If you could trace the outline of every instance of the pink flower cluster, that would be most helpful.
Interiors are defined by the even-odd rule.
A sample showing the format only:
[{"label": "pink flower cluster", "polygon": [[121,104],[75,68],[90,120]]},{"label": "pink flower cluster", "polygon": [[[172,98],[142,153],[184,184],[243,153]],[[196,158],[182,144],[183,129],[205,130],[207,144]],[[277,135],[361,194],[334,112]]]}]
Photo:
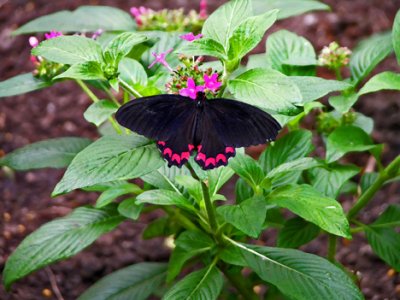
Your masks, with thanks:
[{"label": "pink flower cluster", "polygon": [[153,10],[145,7],[143,6],[138,7],[140,8],[135,7],[131,7],[130,11],[131,13],[135,18],[135,20],[138,26],[141,26],[142,24],[141,16],[145,14],[147,14],[153,12]]},{"label": "pink flower cluster", "polygon": [[204,85],[196,86],[195,82],[193,78],[188,78],[187,83],[187,87],[180,90],[179,93],[181,96],[185,96],[195,100],[198,92],[202,92],[206,90],[207,89],[213,92],[217,91],[220,87],[221,87],[222,83],[218,81],[218,75],[219,74],[215,73],[210,76],[206,75],[205,73],[203,77],[204,81]]},{"label": "pink flower cluster", "polygon": [[[54,31],[50,31],[49,33],[45,33],[44,35],[46,40],[58,37],[63,35],[62,32]],[[28,41],[31,47],[33,48],[38,46],[39,42],[39,41],[36,37],[32,36],[30,36]]]},{"label": "pink flower cluster", "polygon": [[207,0],[201,0],[200,3],[200,9],[199,14],[200,18],[205,19],[206,19],[208,15],[207,14]]}]

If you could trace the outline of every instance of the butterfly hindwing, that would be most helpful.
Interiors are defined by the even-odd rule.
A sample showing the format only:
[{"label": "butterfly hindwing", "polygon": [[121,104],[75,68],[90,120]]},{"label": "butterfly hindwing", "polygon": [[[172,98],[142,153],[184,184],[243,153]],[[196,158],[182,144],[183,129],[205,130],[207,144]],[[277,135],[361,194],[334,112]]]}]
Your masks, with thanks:
[{"label": "butterfly hindwing", "polygon": [[226,99],[213,99],[205,102],[204,114],[208,115],[212,122],[219,137],[225,145],[230,145],[234,147],[246,147],[246,146],[262,144],[268,141],[275,140],[278,132],[281,128],[280,124],[271,116],[267,113],[255,107],[239,101]]}]

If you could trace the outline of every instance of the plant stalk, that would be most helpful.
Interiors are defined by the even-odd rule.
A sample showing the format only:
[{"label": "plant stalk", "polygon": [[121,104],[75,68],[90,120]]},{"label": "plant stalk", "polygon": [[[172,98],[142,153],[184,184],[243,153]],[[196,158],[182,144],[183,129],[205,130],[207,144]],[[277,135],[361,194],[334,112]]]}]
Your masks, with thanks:
[{"label": "plant stalk", "polygon": [[248,281],[239,273],[236,274],[229,272],[225,266],[225,264],[221,264],[220,270],[221,268],[221,270],[232,285],[243,297],[243,299],[250,300],[259,300],[259,298],[252,288],[247,285]]},{"label": "plant stalk", "polygon": [[352,208],[348,212],[347,216],[349,220],[353,219],[359,212],[363,208],[373,199],[373,197],[380,189],[386,181],[394,177],[399,173],[400,165],[400,154],[383,170],[380,173],[378,177],[374,183],[360,196],[358,200]]},{"label": "plant stalk", "polygon": [[[98,98],[90,89],[82,80],[77,79],[76,81],[78,84],[89,97],[94,103],[96,103],[100,101]],[[115,130],[118,134],[122,134],[122,131],[120,127],[113,117],[110,116],[108,119]]]},{"label": "plant stalk", "polygon": [[126,82],[123,79],[119,78],[119,82],[122,87],[122,88],[128,92],[136,98],[140,98],[143,97],[139,92],[132,87]]},{"label": "plant stalk", "polygon": [[329,234],[328,237],[328,250],[327,257],[330,262],[334,263],[335,261],[336,250],[337,244],[337,236],[333,235],[334,234]]}]

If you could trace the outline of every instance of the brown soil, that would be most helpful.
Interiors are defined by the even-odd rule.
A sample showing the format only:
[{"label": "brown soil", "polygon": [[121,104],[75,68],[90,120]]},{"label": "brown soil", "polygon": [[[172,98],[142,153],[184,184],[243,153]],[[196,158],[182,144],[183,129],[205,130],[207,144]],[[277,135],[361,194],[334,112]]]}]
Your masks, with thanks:
[{"label": "brown soil", "polygon": [[[73,258],[31,275],[15,284],[9,294],[0,286],[0,299],[18,300],[39,299],[56,299],[54,281],[65,300],[74,299],[95,281],[116,269],[141,261],[167,261],[168,251],[161,239],[146,241],[141,240],[141,232],[150,218],[145,216],[139,222],[122,224],[118,229],[104,236],[86,250]],[[96,129],[83,120],[82,114],[90,102],[74,84],[69,82],[60,84],[45,90],[0,100],[0,152],[7,153],[24,145],[44,139],[65,136],[83,136],[93,138],[97,136]],[[0,232],[0,268],[4,267],[5,260],[25,236],[46,222],[66,214],[79,205],[94,203],[97,194],[78,192],[52,199],[50,193],[64,171],[47,169],[29,172],[11,173],[0,171],[0,219],[3,226]],[[400,7],[400,0],[325,0],[332,8],[332,12],[323,12],[308,14],[279,22],[272,30],[284,28],[309,38],[318,50],[333,40],[337,40],[343,45],[352,47],[361,39],[373,33],[390,29],[396,12]],[[17,27],[38,16],[64,9],[73,9],[82,4],[112,5],[128,10],[130,6],[146,5],[158,10],[164,6],[163,1],[150,0],[146,1],[98,0],[50,1],[0,0],[0,80],[33,70],[29,60],[29,47],[26,36],[11,37],[10,33]],[[337,257],[344,265],[355,271],[361,279],[361,288],[367,299],[400,299],[400,277],[373,254],[364,237],[360,234],[349,245],[341,247]],[[378,93],[366,96],[357,105],[358,109],[375,120],[375,129],[373,135],[376,141],[387,145],[383,160],[388,161],[400,153],[399,123],[400,117],[400,98],[398,93]],[[372,221],[390,203],[398,203],[400,199],[399,184],[393,184],[377,194],[374,200],[362,216],[365,221]],[[324,256],[326,241],[322,237],[303,249]],[[169,7],[197,8],[197,1],[167,1]],[[396,61],[392,55],[378,70],[396,70]],[[218,2],[210,1],[214,9]],[[272,240],[267,239],[267,244],[272,244]]]}]

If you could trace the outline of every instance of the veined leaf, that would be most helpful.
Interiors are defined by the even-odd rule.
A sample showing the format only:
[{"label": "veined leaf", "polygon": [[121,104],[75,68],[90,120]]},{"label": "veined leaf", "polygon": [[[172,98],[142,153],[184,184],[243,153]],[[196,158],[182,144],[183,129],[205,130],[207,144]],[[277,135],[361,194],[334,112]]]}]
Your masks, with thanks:
[{"label": "veined leaf", "polygon": [[104,56],[111,59],[111,62],[117,64],[119,63],[121,59],[128,55],[134,46],[144,42],[148,39],[145,35],[135,32],[124,32],[119,35],[112,40],[107,46],[104,51]]},{"label": "veined leaf", "polygon": [[88,139],[75,137],[65,137],[63,138],[59,138],[42,141],[31,144],[18,149],[12,152],[0,159],[0,165],[5,165],[16,170],[25,170],[45,168],[49,167],[52,168],[60,168],[68,166],[69,164],[75,156],[92,142]]},{"label": "veined leaf", "polygon": [[290,219],[285,222],[284,226],[279,233],[277,241],[277,246],[285,248],[297,248],[311,241],[317,237],[320,231],[318,227],[312,223],[308,222],[303,219],[299,217],[295,217]]},{"label": "veined leaf", "polygon": [[126,299],[145,300],[164,282],[166,275],[166,263],[143,262],[126,267],[110,274],[102,278],[83,293],[77,300],[103,300],[118,299],[122,300]]},{"label": "veined leaf", "polygon": [[139,194],[144,191],[141,188],[135,184],[122,182],[121,184],[112,186],[101,194],[97,200],[95,206],[96,208],[100,208],[105,206],[109,204],[118,197],[123,195],[130,194]]},{"label": "veined leaf", "polygon": [[242,244],[232,241],[234,247],[226,249],[222,259],[231,258],[228,262],[250,267],[259,276],[265,281],[273,284],[285,294],[294,299],[303,300],[317,299],[332,300],[342,299],[343,300],[360,300],[364,299],[361,293],[347,274],[333,264],[318,256],[291,249],[265,247]]},{"label": "veined leaf", "polygon": [[391,33],[384,33],[376,34],[360,42],[354,50],[350,59],[350,67],[352,78],[354,85],[358,85],[377,65],[393,51],[392,38]]},{"label": "veined leaf", "polygon": [[218,58],[222,60],[226,60],[227,58],[225,50],[223,46],[218,42],[212,39],[208,38],[203,38],[190,42],[184,43],[181,48],[178,49],[177,52],[182,53],[186,55],[197,56],[212,56]]},{"label": "veined leaf", "polygon": [[86,80],[104,80],[106,79],[102,69],[100,63],[95,61],[90,61],[86,62],[75,64],[71,66],[64,72],[53,78],[56,80],[57,79],[68,78]]},{"label": "veined leaf", "polygon": [[218,214],[222,216],[224,220],[248,235],[252,237],[257,238],[262,230],[264,222],[266,217],[267,207],[266,203],[263,197],[252,197],[236,205],[227,205],[218,207],[217,210]]},{"label": "veined leaf", "polygon": [[84,113],[84,117],[87,121],[92,123],[98,126],[105,122],[113,113],[115,113],[118,108],[118,106],[113,102],[109,100],[102,100],[91,104]]},{"label": "veined leaf", "polygon": [[47,81],[34,77],[32,73],[27,73],[25,74],[21,74],[0,82],[0,97],[7,97],[26,93],[44,88],[52,85],[54,83]]},{"label": "veined leaf", "polygon": [[44,225],[24,239],[7,261],[5,267],[3,274],[4,283],[6,288],[10,287],[12,283],[24,277],[30,273],[57,261],[71,257],[91,244],[101,235],[112,230],[120,224],[124,218],[118,214],[115,206],[102,210],[86,207],[80,207],[67,216],[50,222]]},{"label": "veined leaf", "polygon": [[181,233],[175,242],[176,246],[173,251],[169,261],[168,270],[167,281],[170,282],[179,274],[182,268],[187,261],[194,257],[211,250],[214,245],[213,240],[208,236],[201,232],[187,231]]},{"label": "veined leaf", "polygon": [[267,177],[272,179],[273,180],[279,180],[279,178],[286,175],[291,172],[300,171],[301,171],[314,168],[320,166],[322,163],[315,159],[310,157],[303,157],[305,158],[300,158],[289,162],[280,164],[279,166],[271,170],[267,175]]},{"label": "veined leaf", "polygon": [[169,167],[168,166],[166,161],[160,168],[141,177],[141,179],[150,184],[158,188],[168,190],[175,191],[179,191],[179,186],[175,179],[177,176],[184,175],[190,175],[190,173],[186,166],[182,166],[181,169],[175,166]]},{"label": "veined leaf", "polygon": [[59,36],[59,37],[43,41],[36,47],[32,49],[32,54],[36,56],[41,56],[51,61],[63,64],[75,64],[93,61],[101,63],[103,60],[101,47],[95,40],[81,36]]},{"label": "veined leaf", "polygon": [[182,195],[178,193],[173,191],[165,190],[159,189],[161,190],[152,190],[146,191],[141,194],[136,198],[138,204],[145,203],[149,203],[157,205],[175,205],[188,210],[194,210],[193,205]]},{"label": "veined leaf", "polygon": [[374,252],[383,260],[391,266],[397,271],[400,271],[400,254],[398,250],[400,247],[400,234],[393,228],[400,227],[400,205],[390,205],[382,215],[373,223],[367,226],[365,231],[367,239],[371,246]]},{"label": "veined leaf", "polygon": [[192,273],[188,275],[182,280],[176,284],[164,295],[163,300],[191,299],[205,299],[210,300],[217,299],[221,291],[223,284],[223,279],[222,275],[217,268],[212,266]]},{"label": "veined leaf", "polygon": [[243,73],[237,77],[229,81],[229,89],[235,96],[237,100],[256,106],[263,109],[278,111],[284,111],[294,109],[296,104],[302,104],[302,96],[297,86],[292,82],[290,78],[272,69],[259,69],[252,69]]},{"label": "veined leaf", "polygon": [[378,91],[383,90],[395,90],[400,91],[400,74],[388,71],[376,75],[369,80],[361,89],[358,94],[361,95]]},{"label": "veined leaf", "polygon": [[141,64],[137,61],[133,59],[126,57],[120,61],[118,69],[120,73],[119,76],[122,79],[128,84],[133,86],[138,85],[142,86],[146,86],[148,82],[147,76],[146,72]]},{"label": "veined leaf", "polygon": [[97,6],[82,6],[72,12],[64,10],[35,19],[22,26],[13,33],[16,34],[24,34],[38,32],[48,32],[52,30],[67,32],[93,32],[101,28],[102,30],[109,31],[132,30],[136,28],[136,24],[133,18],[125,11],[112,7],[95,5]]},{"label": "veined leaf", "polygon": [[235,160],[230,161],[230,166],[235,172],[237,174],[245,180],[254,190],[261,183],[265,176],[264,173],[258,163],[248,155],[237,154]]},{"label": "veined leaf", "polygon": [[136,198],[130,198],[123,200],[118,206],[118,212],[125,217],[131,219],[136,220],[138,219],[143,208],[143,205],[139,204],[136,203]]},{"label": "veined leaf", "polygon": [[278,12],[278,10],[273,10],[265,13],[261,15],[250,17],[246,19],[233,31],[232,35],[229,40],[229,50],[228,54],[230,59],[240,59],[243,57],[255,47],[256,47],[263,37],[265,33],[273,24],[276,20]]},{"label": "veined leaf", "polygon": [[376,147],[367,133],[362,130],[361,128],[353,126],[340,126],[333,131],[327,138],[327,148],[326,159],[328,163],[334,162],[340,158],[347,153],[352,152],[360,152],[370,150]]},{"label": "veined leaf", "polygon": [[333,96],[329,98],[329,104],[336,110],[340,113],[343,114],[348,112],[353,105],[357,102],[358,98],[358,94],[354,93],[349,93],[351,94]]},{"label": "veined leaf", "polygon": [[179,175],[175,177],[175,180],[179,185],[184,187],[188,192],[195,200],[198,204],[199,203],[203,200],[203,196],[201,184],[199,181],[190,176],[184,175]]},{"label": "veined leaf", "polygon": [[325,196],[312,187],[304,184],[305,185],[289,185],[278,188],[268,195],[267,198],[268,203],[276,205],[280,207],[286,208],[308,221],[313,223],[330,233],[348,238],[352,238],[349,229],[349,224],[341,206],[336,200]]},{"label": "veined leaf", "polygon": [[316,65],[317,61],[316,58],[316,54],[311,43],[306,39],[286,30],[281,30],[274,33],[269,36],[266,43],[266,50],[267,58],[273,69],[277,70],[285,74],[285,65],[304,66]]},{"label": "veined leaf", "polygon": [[327,80],[322,78],[310,76],[292,76],[288,78],[290,78],[298,87],[302,96],[303,103],[308,103],[321,98],[326,95],[332,92],[337,91],[342,91],[347,89],[351,87],[351,85],[345,82],[341,81],[331,80]]},{"label": "veined leaf", "polygon": [[400,11],[398,11],[395,18],[393,26],[392,35],[392,37],[393,47],[397,57],[398,64],[400,65]]},{"label": "veined leaf", "polygon": [[252,9],[250,0],[234,0],[226,3],[221,6],[208,17],[205,22],[203,26],[202,32],[205,38],[209,38],[214,40],[218,42],[228,51],[229,47],[229,40],[232,35],[234,31],[243,21],[252,16]]},{"label": "veined leaf", "polygon": [[278,19],[283,19],[294,16],[302,14],[310,11],[319,10],[330,10],[330,7],[327,5],[318,1],[310,0],[267,0],[269,1],[261,0],[252,0],[254,13],[256,14],[274,9],[279,9]]},{"label": "veined leaf", "polygon": [[137,178],[153,171],[160,167],[164,162],[154,144],[145,138],[137,135],[132,135],[128,136],[104,136],[79,153],[72,161],[62,179],[57,185],[53,192],[53,196],[68,192],[74,189],[90,186],[96,184],[110,181]]}]

